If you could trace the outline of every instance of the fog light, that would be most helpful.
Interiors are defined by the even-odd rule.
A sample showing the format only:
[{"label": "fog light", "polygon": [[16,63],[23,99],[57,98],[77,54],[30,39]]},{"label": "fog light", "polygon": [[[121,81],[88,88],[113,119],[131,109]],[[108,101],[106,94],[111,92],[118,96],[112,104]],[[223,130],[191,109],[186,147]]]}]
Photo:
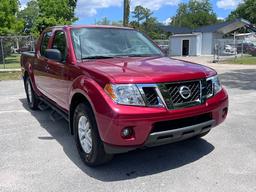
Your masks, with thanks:
[{"label": "fog light", "polygon": [[126,138],[131,138],[132,137],[134,132],[132,128],[133,127],[128,127],[124,128],[121,132],[121,135],[122,137],[128,139]]},{"label": "fog light", "polygon": [[225,118],[226,117],[228,112],[228,108],[224,108],[222,113],[222,117]]}]

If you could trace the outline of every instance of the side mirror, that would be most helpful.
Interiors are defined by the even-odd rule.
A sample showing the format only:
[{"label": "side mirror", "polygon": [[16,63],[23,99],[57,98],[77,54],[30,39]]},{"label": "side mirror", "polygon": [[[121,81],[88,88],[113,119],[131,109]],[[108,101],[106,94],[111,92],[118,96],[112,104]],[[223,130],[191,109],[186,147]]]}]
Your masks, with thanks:
[{"label": "side mirror", "polygon": [[59,62],[63,61],[62,60],[62,57],[61,52],[57,49],[46,49],[45,56],[49,59]]}]

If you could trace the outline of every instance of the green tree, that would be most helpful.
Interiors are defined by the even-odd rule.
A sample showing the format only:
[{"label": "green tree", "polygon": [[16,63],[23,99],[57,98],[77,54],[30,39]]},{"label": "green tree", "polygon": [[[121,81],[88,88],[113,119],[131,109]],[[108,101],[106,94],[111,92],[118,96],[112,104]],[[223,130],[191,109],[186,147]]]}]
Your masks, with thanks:
[{"label": "green tree", "polygon": [[213,9],[211,3],[207,0],[202,0],[198,1],[194,0],[191,0],[187,3],[180,3],[178,8],[177,13],[172,19],[171,25],[180,27],[184,27],[195,28],[206,25],[214,24],[218,22],[217,16],[216,15],[213,11]]},{"label": "green tree", "polygon": [[130,26],[139,30],[145,33],[151,37],[153,39],[161,39],[165,37],[166,35],[159,27],[160,24],[158,22],[156,18],[152,16],[153,14],[153,13],[150,9],[142,7],[143,6],[136,6],[133,12],[133,18],[136,19],[130,22]]},{"label": "green tree", "polygon": [[38,1],[39,13],[39,18],[38,16],[35,22],[35,26],[34,31],[38,32],[45,28],[49,26],[58,25],[64,25],[71,24],[78,19],[75,16],[75,10],[77,2],[77,0],[57,0],[59,1],[53,0],[36,0]]},{"label": "green tree", "polygon": [[65,20],[68,22],[72,22],[76,21],[77,18],[74,16],[74,12],[76,5],[76,0],[57,0],[59,1],[53,0],[38,0],[38,3],[40,11],[40,16],[47,17],[54,17],[57,21],[60,20]]},{"label": "green tree", "polygon": [[251,22],[251,23],[256,24],[256,16],[255,12],[256,8],[256,1],[254,0],[244,0],[244,2],[240,4],[239,5],[236,9],[237,10],[232,11],[228,17],[228,20],[232,20],[236,18],[242,18],[246,19]]},{"label": "green tree", "polygon": [[21,32],[24,24],[22,20],[17,18],[17,14],[19,6],[19,4],[18,0],[1,0],[0,7],[0,35],[15,34],[17,34]]},{"label": "green tree", "polygon": [[146,8],[144,9],[144,13],[143,13],[145,17],[145,23],[144,21],[145,29],[148,30],[150,26],[151,25],[156,22],[156,19],[150,16],[154,15],[153,14],[153,13],[150,9]]},{"label": "green tree", "polygon": [[140,27],[141,22],[144,21],[143,23],[145,27],[146,26],[147,26],[148,21],[151,17],[153,14],[153,13],[150,9],[142,7],[143,6],[136,6],[133,12],[131,13],[133,13],[133,17],[135,20],[131,22],[131,25],[136,28]]},{"label": "green tree", "polygon": [[180,3],[176,14],[173,18],[172,16],[171,23],[169,24],[176,26],[188,26],[189,24],[188,9],[188,5],[185,3]]},{"label": "green tree", "polygon": [[119,27],[123,26],[123,21],[121,20],[119,21],[112,21],[111,25],[115,26],[119,26]]},{"label": "green tree", "polygon": [[98,20],[97,25],[110,25],[111,21],[106,17],[103,17],[99,22]]},{"label": "green tree", "polygon": [[159,27],[160,24],[159,23],[155,17],[149,17],[146,22],[146,19],[144,23],[142,23],[142,25],[141,30],[153,39],[160,39],[167,38],[165,32],[162,31]]},{"label": "green tree", "polygon": [[140,24],[141,21],[145,19],[145,8],[141,6],[136,6],[133,12],[134,16],[132,17],[136,19],[138,24]]},{"label": "green tree", "polygon": [[38,0],[32,0],[28,2],[26,8],[22,10],[18,13],[18,17],[23,19],[25,23],[23,31],[23,33],[30,34],[33,27],[34,27],[35,23],[36,20],[39,14],[39,7],[37,1]]},{"label": "green tree", "polygon": [[123,21],[122,20],[118,21],[113,21],[111,22],[107,17],[103,17],[103,18],[95,24],[100,25],[106,25],[119,26],[119,27],[123,26]]},{"label": "green tree", "polygon": [[145,19],[146,22],[150,19],[153,14],[154,13],[150,10],[151,9],[145,8],[143,12]]}]

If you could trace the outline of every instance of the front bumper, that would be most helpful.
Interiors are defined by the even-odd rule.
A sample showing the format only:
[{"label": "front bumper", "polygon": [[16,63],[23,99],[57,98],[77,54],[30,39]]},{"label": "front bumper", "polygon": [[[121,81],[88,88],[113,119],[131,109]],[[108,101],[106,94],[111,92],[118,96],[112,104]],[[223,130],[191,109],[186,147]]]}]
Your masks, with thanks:
[{"label": "front bumper", "polygon": [[215,124],[215,120],[211,120],[202,123],[185,127],[177,129],[159,132],[153,133],[150,134],[147,140],[144,145],[147,147],[149,147],[161,145],[174,142],[180,141],[206,132],[210,130]]},{"label": "front bumper", "polygon": [[[224,89],[213,97],[207,100],[207,102],[201,105],[182,109],[173,110],[169,110],[165,108],[160,108],[138,107],[117,105],[115,104],[108,105],[108,107],[104,114],[100,113],[96,113],[96,117],[100,135],[104,143],[106,152],[109,153],[120,153],[129,151],[138,148],[155,146],[174,142],[186,139],[207,131],[223,122],[226,117],[228,106],[228,96],[226,90]],[[194,117],[205,113],[211,114],[211,119],[201,123],[185,126],[178,129],[169,130],[157,132],[152,132],[155,123],[165,121]],[[135,133],[133,137],[125,140],[121,135],[121,131],[127,127],[132,127]]]}]

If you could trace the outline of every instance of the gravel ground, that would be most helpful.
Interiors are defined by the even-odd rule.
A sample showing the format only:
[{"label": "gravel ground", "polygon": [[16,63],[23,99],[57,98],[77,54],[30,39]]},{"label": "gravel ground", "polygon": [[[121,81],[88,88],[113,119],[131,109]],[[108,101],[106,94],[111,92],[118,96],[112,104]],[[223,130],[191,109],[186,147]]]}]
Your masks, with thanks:
[{"label": "gravel ground", "polygon": [[213,67],[222,74],[220,76],[230,95],[230,110],[227,120],[208,135],[202,139],[192,140],[145,150],[140,150],[116,156],[114,160],[108,164],[94,169],[86,167],[79,158],[73,139],[68,132],[68,124],[64,121],[52,122],[49,116],[50,111],[30,111],[27,106],[22,81],[0,81],[0,191],[12,192],[36,191],[92,191],[103,192],[142,191],[155,191],[214,192],[218,191],[223,192],[249,192],[256,191],[256,72],[256,67],[246,68],[228,65],[221,67],[217,65]]}]

